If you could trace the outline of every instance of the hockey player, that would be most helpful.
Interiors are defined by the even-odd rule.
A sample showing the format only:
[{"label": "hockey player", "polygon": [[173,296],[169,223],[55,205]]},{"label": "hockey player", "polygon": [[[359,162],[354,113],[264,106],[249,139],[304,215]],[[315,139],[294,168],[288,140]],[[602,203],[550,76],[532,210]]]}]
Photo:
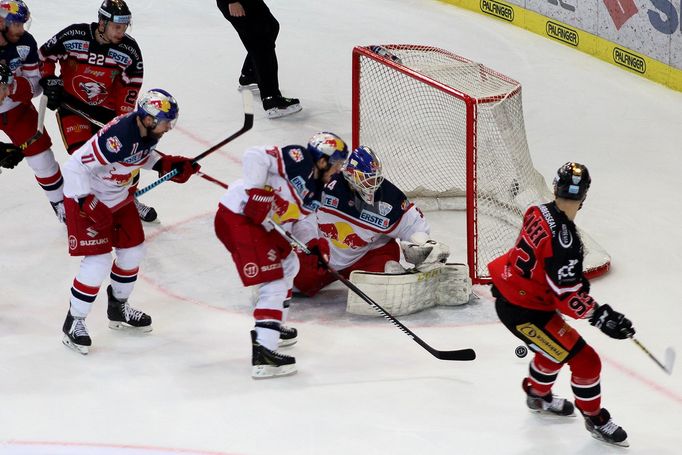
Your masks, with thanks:
[{"label": "hockey player", "polygon": [[588,169],[582,164],[570,162],[559,168],[553,182],[555,201],[530,207],[526,212],[520,234],[513,248],[490,263],[488,267],[493,283],[492,292],[496,300],[496,311],[502,323],[536,353],[529,366],[529,374],[522,383],[527,405],[533,411],[564,416],[575,414],[573,404],[552,394],[552,388],[562,367],[567,363],[571,371],[571,384],[575,398],[575,405],[583,415],[586,427],[594,437],[609,443],[628,446],[626,432],[613,422],[608,411],[601,407],[600,377],[601,363],[598,354],[564,319],[563,315],[577,319],[586,319],[608,336],[617,339],[632,337],[636,333],[629,320],[606,304],[598,304],[589,294],[590,284],[583,274],[583,246],[574,220],[586,197],[591,181]]},{"label": "hockey player", "polygon": [[[48,100],[48,108],[57,112],[57,119],[67,153],[71,154],[85,143],[100,128],[88,119],[93,119],[101,124],[106,124],[116,116],[134,111],[143,80],[143,61],[140,49],[136,41],[126,33],[132,19],[132,14],[124,0],[103,0],[98,12],[98,22],[73,24],[62,30],[41,46],[39,51],[42,76],[40,83]],[[156,210],[135,200],[135,204],[142,220],[149,222],[157,221]],[[64,103],[86,114],[89,118],[80,115],[68,109]],[[135,185],[139,179],[139,174],[135,174]],[[61,74],[56,75],[57,64]]]},{"label": "hockey player", "polygon": [[[383,176],[381,163],[373,151],[367,146],[360,146],[349,155],[341,171],[326,185],[322,194],[321,205],[316,214],[297,224],[294,228],[294,235],[312,251],[319,251],[329,255],[329,265],[347,279],[354,270],[370,272],[397,272],[404,272],[399,263],[402,245],[407,260],[414,263],[420,271],[429,271],[442,266],[449,254],[449,249],[446,245],[429,239],[430,227],[422,212],[408,200],[404,193]],[[312,296],[336,279],[325,266],[321,266],[314,255],[309,256],[301,253],[299,257],[301,265],[300,270],[294,281],[295,288],[304,295]],[[412,312],[421,308],[414,308]]]},{"label": "hockey player", "polygon": [[[139,97],[136,111],[114,119],[71,155],[63,165],[66,220],[69,243],[69,253],[73,256],[84,256],[71,288],[70,309],[63,324],[64,344],[86,355],[92,342],[84,322],[108,273],[112,284],[107,288],[109,328],[128,329],[146,332],[151,331],[151,316],[130,307],[127,301],[134,287],[140,263],[144,255],[144,232],[133,202],[132,175],[141,168],[156,170],[161,176],[176,168],[179,173],[170,180],[183,184],[200,168],[188,158],[168,155],[160,156],[154,149],[163,135],[174,127],[179,112],[177,102],[169,93],[161,89],[153,89]],[[113,265],[111,255],[112,247],[117,251]]]},{"label": "hockey player", "polygon": [[40,77],[37,44],[32,35],[26,30],[30,24],[31,16],[27,5],[21,0],[0,0],[0,130],[6,133],[12,143],[0,143],[0,167],[12,169],[25,157],[28,165],[32,170],[38,183],[44,191],[59,220],[63,222],[64,214],[62,189],[63,181],[61,173],[51,148],[51,140],[47,132],[38,133],[38,114],[31,101],[33,97],[40,95],[41,91],[39,84]]},{"label": "hockey player", "polygon": [[215,219],[216,235],[229,251],[245,286],[257,285],[257,299],[254,311],[255,327],[251,332],[252,348],[252,377],[256,379],[289,375],[296,372],[295,358],[277,352],[278,345],[290,345],[296,342],[297,330],[285,326],[293,279],[298,270],[298,259],[289,242],[272,229],[270,220],[289,228],[294,223],[310,214],[318,204],[321,187],[339,168],[347,152],[346,144],[337,136],[330,133],[314,135],[308,147],[296,145],[254,147],[245,151],[243,159],[244,177],[232,184],[221,199]]}]

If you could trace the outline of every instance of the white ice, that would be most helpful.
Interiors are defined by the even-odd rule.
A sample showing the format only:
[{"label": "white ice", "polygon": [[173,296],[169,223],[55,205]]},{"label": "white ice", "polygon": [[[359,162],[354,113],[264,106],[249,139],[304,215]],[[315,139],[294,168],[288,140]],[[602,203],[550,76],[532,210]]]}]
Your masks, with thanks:
[{"label": "white ice", "polygon": [[[484,297],[469,307],[432,310],[403,319],[404,323],[437,349],[476,348],[478,359],[464,363],[438,361],[385,320],[353,317],[344,312],[344,288],[337,286],[292,308],[292,321],[300,330],[300,342],[289,351],[297,357],[298,375],[256,382],[250,378],[250,291],[242,288],[229,257],[213,234],[212,219],[222,188],[196,177],[185,185],[165,183],[142,198],[157,209],[163,224],[146,228],[148,252],[131,303],[154,316],[154,332],[144,336],[126,336],[106,328],[106,297],[100,294],[88,322],[94,345],[88,357],[67,350],[60,341],[70,288],[80,260],[68,257],[65,230],[57,221],[25,163],[0,175],[0,453],[5,454],[410,454],[621,454],[682,454],[682,381],[679,369],[668,377],[630,341],[613,341],[582,321],[574,324],[603,357],[603,404],[629,433],[630,449],[615,449],[590,438],[579,417],[562,421],[541,419],[527,411],[520,385],[529,360],[515,358],[516,340],[497,322],[486,287],[476,289]],[[531,152],[537,169],[549,180],[558,166],[570,159],[586,163],[594,177],[590,195],[577,220],[613,257],[613,271],[593,283],[593,296],[630,316],[642,342],[661,358],[667,345],[682,348],[681,221],[680,183],[682,172],[682,95],[569,48],[498,21],[432,0],[267,0],[283,27],[277,44],[281,86],[286,96],[300,97],[304,111],[281,120],[268,120],[258,105],[253,131],[202,161],[203,171],[227,183],[241,175],[240,156],[248,145],[302,143],[316,130],[329,130],[351,138],[351,47],[376,43],[412,43],[438,46],[482,63],[523,82],[525,119]],[[128,0],[135,17],[131,34],[140,42],[146,65],[145,88],[162,87],[173,92],[182,106],[179,127],[162,139],[161,151],[194,156],[240,127],[243,118],[236,83],[245,50],[212,1]],[[99,1],[32,0],[33,32],[40,44],[69,23],[94,21]],[[52,112],[46,123],[59,161],[66,157]],[[561,372],[555,392],[570,397],[569,372]],[[448,231],[448,214],[432,215],[435,233]],[[144,183],[152,182],[156,173],[146,172]]]}]

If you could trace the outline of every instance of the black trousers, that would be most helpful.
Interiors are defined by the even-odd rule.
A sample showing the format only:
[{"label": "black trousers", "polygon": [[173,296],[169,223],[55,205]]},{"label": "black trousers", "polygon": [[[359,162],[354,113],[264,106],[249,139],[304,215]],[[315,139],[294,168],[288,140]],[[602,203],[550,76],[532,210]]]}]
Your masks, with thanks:
[{"label": "black trousers", "polygon": [[242,68],[241,74],[257,82],[262,99],[271,96],[281,96],[278,79],[278,63],[274,45],[280,29],[279,23],[262,0],[245,0],[240,2],[244,8],[246,15],[242,17],[232,17],[228,11],[229,3],[225,0],[217,0],[217,5],[226,19],[230,22],[237,32],[247,52]]}]

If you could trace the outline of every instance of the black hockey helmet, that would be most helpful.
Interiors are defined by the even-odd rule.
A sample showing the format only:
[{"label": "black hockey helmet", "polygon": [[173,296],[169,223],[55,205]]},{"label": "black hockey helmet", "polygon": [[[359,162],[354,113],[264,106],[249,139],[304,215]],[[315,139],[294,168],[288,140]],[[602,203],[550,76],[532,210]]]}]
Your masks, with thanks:
[{"label": "black hockey helmet", "polygon": [[554,192],[555,197],[574,200],[584,200],[591,183],[591,180],[588,169],[582,164],[574,162],[568,162],[559,168],[553,182]]},{"label": "black hockey helmet", "polygon": [[13,75],[11,70],[8,65],[2,62],[0,62],[0,84],[7,85],[11,85],[13,81]]},{"label": "black hockey helmet", "polygon": [[130,24],[132,18],[132,14],[128,6],[124,0],[104,0],[101,5],[98,11],[98,18],[106,23],[111,22],[119,24]]}]

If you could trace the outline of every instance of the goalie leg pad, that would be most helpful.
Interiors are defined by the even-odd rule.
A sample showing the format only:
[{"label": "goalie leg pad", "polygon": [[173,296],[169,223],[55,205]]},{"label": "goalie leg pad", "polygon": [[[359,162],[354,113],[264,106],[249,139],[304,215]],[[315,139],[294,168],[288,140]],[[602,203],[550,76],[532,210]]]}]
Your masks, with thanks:
[{"label": "goalie leg pad", "polygon": [[450,263],[444,265],[439,276],[439,282],[436,293],[436,300],[439,305],[446,305],[455,306],[468,303],[472,292],[472,283],[469,274],[469,269],[466,264]]}]

